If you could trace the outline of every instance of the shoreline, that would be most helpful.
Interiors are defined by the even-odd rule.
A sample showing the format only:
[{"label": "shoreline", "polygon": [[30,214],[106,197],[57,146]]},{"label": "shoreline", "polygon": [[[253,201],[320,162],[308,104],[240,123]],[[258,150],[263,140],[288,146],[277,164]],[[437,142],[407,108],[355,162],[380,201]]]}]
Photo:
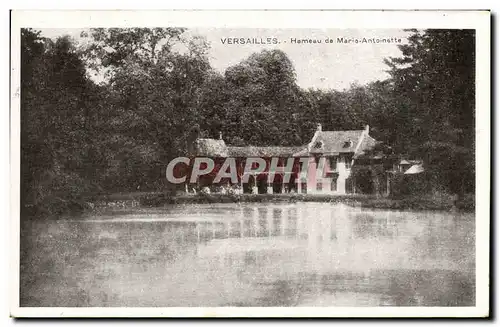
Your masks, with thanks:
[{"label": "shoreline", "polygon": [[473,194],[467,195],[458,200],[448,195],[443,195],[434,197],[428,196],[378,197],[371,195],[354,194],[338,195],[316,194],[202,194],[193,195],[191,194],[171,195],[161,192],[124,192],[90,197],[79,200],[72,201],[70,206],[66,206],[67,210],[62,210],[56,213],[44,212],[30,212],[28,207],[25,212],[21,214],[22,220],[43,219],[58,219],[64,216],[71,216],[75,218],[84,216],[104,214],[111,211],[131,210],[145,208],[160,208],[175,205],[186,205],[228,203],[298,203],[302,202],[321,203],[342,203],[353,207],[386,210],[427,211],[469,213],[475,213],[475,199]]},{"label": "shoreline", "polygon": [[195,195],[187,194],[171,196],[158,192],[139,194],[115,194],[108,197],[106,203],[95,204],[98,206],[113,207],[160,207],[168,205],[183,204],[239,203],[286,203],[307,202],[330,203],[342,203],[353,206],[377,209],[408,210],[455,211],[464,212],[475,212],[474,196],[470,195],[466,196],[461,199],[456,201],[450,196],[433,197],[425,196],[409,196],[397,198],[387,197],[378,197],[371,195],[352,194],[340,195],[318,194],[239,194],[235,195],[225,194],[199,194]]}]

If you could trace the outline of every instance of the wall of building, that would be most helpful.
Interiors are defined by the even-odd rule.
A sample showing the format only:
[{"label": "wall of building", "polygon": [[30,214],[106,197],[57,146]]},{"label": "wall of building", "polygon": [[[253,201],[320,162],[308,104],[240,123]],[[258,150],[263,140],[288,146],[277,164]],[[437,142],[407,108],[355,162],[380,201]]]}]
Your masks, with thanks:
[{"label": "wall of building", "polygon": [[[312,194],[346,194],[346,182],[350,175],[351,170],[350,167],[351,160],[348,156],[340,155],[341,156],[325,157],[324,167],[321,167],[322,163],[313,157],[309,158],[309,163],[307,179],[307,193]],[[333,158],[335,164],[331,166],[331,158]]]}]

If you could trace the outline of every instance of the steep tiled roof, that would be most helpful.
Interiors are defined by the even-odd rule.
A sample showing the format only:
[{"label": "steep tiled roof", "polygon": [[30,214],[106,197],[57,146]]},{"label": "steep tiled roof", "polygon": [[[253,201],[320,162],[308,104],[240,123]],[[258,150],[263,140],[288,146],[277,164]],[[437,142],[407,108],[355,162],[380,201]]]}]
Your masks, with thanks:
[{"label": "steep tiled roof", "polygon": [[355,155],[355,157],[358,157],[363,155],[367,153],[366,152],[374,148],[375,146],[378,142],[370,136],[369,135],[365,135],[365,136],[361,142],[361,143]]},{"label": "steep tiled roof", "polygon": [[344,153],[355,152],[357,146],[361,136],[363,135],[364,130],[350,130],[348,131],[323,131],[317,132],[317,137],[312,145],[311,149],[311,153]]},{"label": "steep tiled roof", "polygon": [[219,139],[198,138],[194,143],[195,155],[199,156],[216,157],[228,157],[228,149],[224,141]]},{"label": "steep tiled roof", "polygon": [[270,147],[259,147],[253,146],[237,147],[229,146],[228,149],[229,155],[233,157],[290,157],[296,152],[300,151],[304,147],[280,147],[276,146]]},{"label": "steep tiled roof", "polygon": [[412,165],[409,169],[404,172],[404,174],[419,174],[425,171],[425,170],[421,164],[415,164],[417,165]]},{"label": "steep tiled roof", "polygon": [[[267,147],[251,146],[238,147],[234,146],[227,146],[223,140],[219,139],[198,138],[194,143],[195,155],[199,156],[218,157],[289,157],[293,156],[297,157],[309,155],[307,146],[293,147],[287,147],[271,146]],[[355,158],[364,155],[366,151],[371,149],[377,144],[376,140],[369,136],[365,130],[351,130],[347,131],[318,131],[310,150],[310,154],[322,154],[355,153]]]},{"label": "steep tiled roof", "polygon": [[297,149],[299,150],[292,155],[295,157],[305,157],[309,156],[309,154],[307,146],[304,146]]},{"label": "steep tiled roof", "polygon": [[195,155],[199,156],[216,157],[290,157],[295,153],[304,148],[305,147],[281,147],[277,146],[265,147],[247,146],[243,147],[227,146],[223,140],[215,139],[198,138],[194,143]]}]

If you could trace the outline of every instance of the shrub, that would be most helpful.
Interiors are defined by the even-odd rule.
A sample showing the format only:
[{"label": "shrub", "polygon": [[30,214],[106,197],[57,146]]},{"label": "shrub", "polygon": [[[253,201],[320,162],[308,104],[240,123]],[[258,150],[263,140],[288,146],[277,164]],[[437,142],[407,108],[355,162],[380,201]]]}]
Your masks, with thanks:
[{"label": "shrub", "polygon": [[161,192],[163,193],[154,193],[143,195],[139,198],[139,204],[142,206],[154,207],[161,206],[168,203],[172,202],[172,198],[173,198],[172,194],[167,192],[167,193]]}]

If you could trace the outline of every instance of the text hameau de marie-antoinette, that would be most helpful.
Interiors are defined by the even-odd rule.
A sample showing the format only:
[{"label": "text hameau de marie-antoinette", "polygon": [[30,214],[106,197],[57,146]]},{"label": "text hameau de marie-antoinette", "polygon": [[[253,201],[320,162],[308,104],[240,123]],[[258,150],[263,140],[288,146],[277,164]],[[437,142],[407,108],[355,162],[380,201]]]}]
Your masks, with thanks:
[{"label": "text hameau de marie-antoinette", "polygon": [[283,43],[298,44],[319,44],[324,43],[329,44],[333,43],[348,44],[367,44],[402,43],[402,39],[397,37],[342,37],[320,39],[314,38],[296,38],[292,37],[287,40],[280,41],[277,37],[250,37],[246,38],[242,37],[227,37],[220,39],[220,42],[225,45],[247,45],[251,44],[256,45],[274,45]]}]

